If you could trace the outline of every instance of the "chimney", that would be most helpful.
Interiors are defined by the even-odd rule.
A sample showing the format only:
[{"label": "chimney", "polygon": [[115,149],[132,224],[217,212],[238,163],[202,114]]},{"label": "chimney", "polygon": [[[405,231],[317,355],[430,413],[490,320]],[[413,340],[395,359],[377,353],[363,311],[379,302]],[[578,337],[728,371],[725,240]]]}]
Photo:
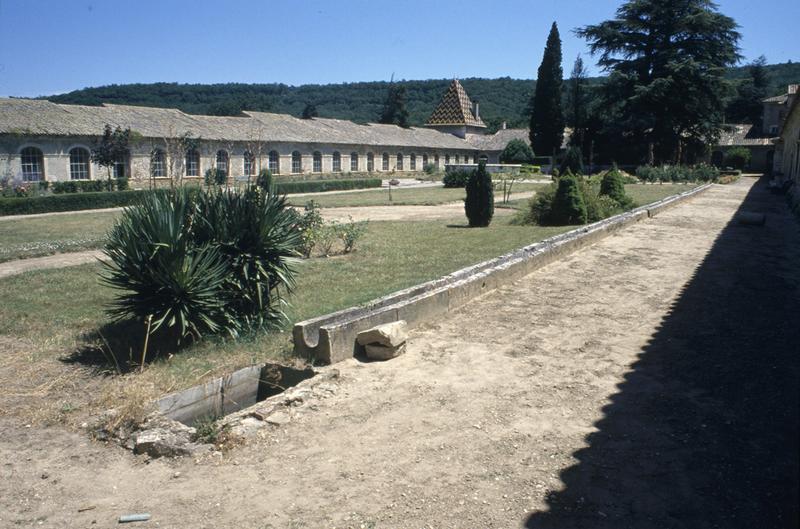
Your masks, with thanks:
[{"label": "chimney", "polygon": [[475,120],[480,120],[479,109],[479,103],[477,100],[473,102],[473,113]]},{"label": "chimney", "polygon": [[507,122],[504,120],[501,125],[501,129],[504,130],[508,129],[507,128]]}]

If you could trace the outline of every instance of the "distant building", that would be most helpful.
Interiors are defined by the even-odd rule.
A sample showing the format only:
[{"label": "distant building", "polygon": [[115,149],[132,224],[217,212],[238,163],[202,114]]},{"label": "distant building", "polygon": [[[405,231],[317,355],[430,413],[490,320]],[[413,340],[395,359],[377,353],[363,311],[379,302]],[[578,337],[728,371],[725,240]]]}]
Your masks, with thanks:
[{"label": "distant building", "polygon": [[776,149],[774,173],[782,179],[788,179],[794,182],[793,190],[796,201],[800,202],[800,97],[795,97],[786,111],[786,115],[781,126],[779,138],[776,143]]},{"label": "distant building", "polygon": [[108,172],[91,162],[91,148],[107,124],[133,131],[136,138],[128,154],[115,165],[112,176],[143,181],[147,179],[202,179],[208,169],[215,168],[232,178],[255,176],[263,167],[280,176],[349,173],[420,173],[429,163],[441,170],[447,164],[477,163],[481,159],[497,164],[500,153],[512,136],[527,139],[527,130],[502,130],[493,135],[485,135],[486,126],[480,118],[478,102],[472,103],[459,81],[454,80],[424,127],[402,128],[398,126],[372,123],[358,124],[350,121],[324,118],[300,119],[289,115],[247,111],[232,117],[193,115],[174,109],[107,104],[96,106],[58,104],[43,100],[0,98],[0,177],[23,181],[104,179]]},{"label": "distant building", "polygon": [[751,158],[749,170],[757,172],[770,172],[775,168],[776,145],[782,125],[788,115],[790,109],[798,96],[798,84],[792,84],[787,86],[787,92],[781,95],[768,98],[762,101],[763,106],[761,127],[749,124],[731,124],[725,125],[723,132],[717,145],[712,148],[711,163],[717,166],[723,166],[725,151],[731,148],[738,147],[747,148],[751,154]]}]

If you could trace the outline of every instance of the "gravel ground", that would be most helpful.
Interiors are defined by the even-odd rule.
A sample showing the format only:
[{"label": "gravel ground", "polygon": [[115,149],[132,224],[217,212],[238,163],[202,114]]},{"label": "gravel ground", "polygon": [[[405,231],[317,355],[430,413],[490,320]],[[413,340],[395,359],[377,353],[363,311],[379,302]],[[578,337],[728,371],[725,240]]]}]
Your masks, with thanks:
[{"label": "gravel ground", "polygon": [[[506,528],[513,527],[616,528],[797,527],[798,319],[800,315],[800,231],[780,198],[750,189],[752,179],[730,186],[717,186],[695,199],[627,229],[482,298],[463,309],[412,333],[406,355],[385,363],[341,362],[341,379],[333,396],[292,409],[290,423],[263,431],[258,438],[225,453],[178,460],[149,460],[60,427],[27,426],[10,417],[0,419],[0,527],[112,527],[123,513],[150,512],[154,518],[146,525],[164,528]],[[766,227],[742,226],[730,222],[738,208],[768,212]]]}]

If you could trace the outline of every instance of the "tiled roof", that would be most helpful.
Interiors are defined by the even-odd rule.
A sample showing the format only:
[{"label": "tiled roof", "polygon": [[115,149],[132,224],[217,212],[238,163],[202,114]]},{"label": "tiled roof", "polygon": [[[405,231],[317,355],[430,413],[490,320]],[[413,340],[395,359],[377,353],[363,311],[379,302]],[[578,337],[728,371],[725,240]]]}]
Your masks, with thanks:
[{"label": "tiled roof", "polygon": [[755,126],[750,124],[729,124],[724,127],[717,145],[720,146],[767,146],[773,144],[776,138],[767,136],[760,134]]},{"label": "tiled roof", "polygon": [[447,90],[438,106],[431,115],[426,125],[465,125],[475,127],[486,127],[481,119],[473,114],[472,103],[459,81],[454,79]]},{"label": "tiled roof", "polygon": [[771,97],[762,100],[762,102],[767,103],[776,103],[781,104],[785,103],[788,98],[788,94],[783,94]]},{"label": "tiled roof", "polygon": [[[477,150],[484,151],[502,151],[511,140],[518,139],[522,140],[529,144],[529,128],[517,128],[515,129],[504,129],[498,130],[495,134],[479,136],[470,136],[468,140]],[[572,132],[571,128],[565,128],[564,135],[561,148],[564,149],[568,147],[569,142]]]},{"label": "tiled roof", "polygon": [[58,104],[43,100],[0,98],[0,134],[52,135],[57,136],[98,136],[106,124],[128,128],[147,138],[159,138],[177,136],[188,132],[203,139],[225,141],[250,141],[361,145],[414,148],[431,148],[473,150],[472,144],[451,134],[424,128],[402,128],[395,125],[373,124],[357,124],[351,121],[320,118],[304,120],[289,115],[258,112],[245,112],[243,116],[229,117],[192,115],[173,109],[119,105],[88,106]]}]

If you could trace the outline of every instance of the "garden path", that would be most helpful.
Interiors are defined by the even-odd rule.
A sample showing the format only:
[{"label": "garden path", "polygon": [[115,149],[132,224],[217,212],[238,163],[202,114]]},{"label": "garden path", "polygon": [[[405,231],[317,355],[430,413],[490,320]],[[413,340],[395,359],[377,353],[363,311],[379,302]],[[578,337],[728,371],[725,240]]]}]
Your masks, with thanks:
[{"label": "garden path", "polygon": [[[491,293],[460,310],[411,333],[407,354],[385,363],[341,362],[341,378],[334,396],[292,410],[293,420],[226,454],[179,460],[148,460],[59,427],[21,426],[11,418],[0,419],[0,525],[55,527],[111,527],[121,513],[150,512],[160,527],[225,528],[253,527],[510,528],[797,527],[798,333],[782,323],[800,320],[800,233],[783,200],[745,182],[715,187],[697,198],[635,225]],[[767,212],[766,227],[742,226],[731,220],[739,209]]]}]

